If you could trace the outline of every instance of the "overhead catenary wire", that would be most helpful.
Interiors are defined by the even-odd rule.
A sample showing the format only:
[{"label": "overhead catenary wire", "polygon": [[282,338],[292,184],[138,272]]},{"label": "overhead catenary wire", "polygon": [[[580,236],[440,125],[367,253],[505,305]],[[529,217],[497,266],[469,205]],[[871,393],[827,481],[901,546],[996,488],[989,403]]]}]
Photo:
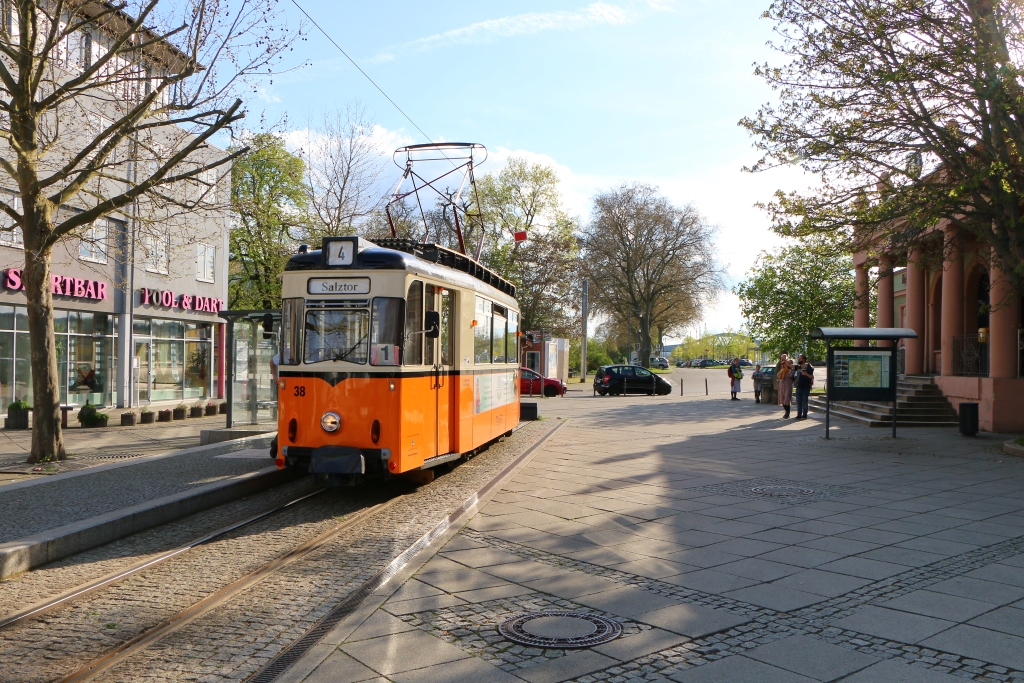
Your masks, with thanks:
[{"label": "overhead catenary wire", "polygon": [[402,115],[427,141],[433,143],[433,139],[417,124],[411,118],[362,68],[358,64],[309,14],[296,0],[290,0],[307,18],[339,51]]}]

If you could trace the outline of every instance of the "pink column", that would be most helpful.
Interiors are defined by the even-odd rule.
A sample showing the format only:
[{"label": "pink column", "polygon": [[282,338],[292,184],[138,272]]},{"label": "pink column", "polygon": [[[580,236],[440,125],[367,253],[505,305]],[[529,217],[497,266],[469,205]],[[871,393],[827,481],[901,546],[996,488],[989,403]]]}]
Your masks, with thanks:
[{"label": "pink column", "polygon": [[[870,313],[869,309],[870,301],[869,285],[867,267],[864,265],[855,266],[855,289],[856,293],[854,317],[854,328],[868,328],[870,325]],[[854,345],[860,347],[869,345],[868,340],[855,340]]]},{"label": "pink column", "polygon": [[925,272],[920,266],[922,255],[920,248],[915,248],[911,252],[907,267],[906,304],[906,326],[919,334],[917,338],[907,339],[905,343],[906,354],[905,363],[905,370],[908,375],[922,374],[924,370],[924,360],[923,356],[925,331],[924,327],[925,317]]},{"label": "pink column", "polygon": [[217,398],[226,398],[226,323],[219,323],[217,326],[217,371],[218,375],[217,386]]},{"label": "pink column", "polygon": [[1019,296],[1015,293],[1008,279],[996,265],[996,256],[992,255],[990,300],[991,308],[989,319],[990,329],[989,356],[989,376],[993,378],[1012,378],[1017,376],[1017,343],[1020,314],[1019,308],[1020,302]]},{"label": "pink column", "polygon": [[945,230],[946,243],[944,269],[942,277],[941,338],[940,344],[941,352],[941,375],[948,376],[953,373],[953,337],[964,335],[964,272],[962,248],[956,238],[954,230],[947,226]]},{"label": "pink column", "polygon": [[[877,303],[877,328],[894,328],[894,287],[892,257],[883,254],[879,260],[878,298]],[[878,347],[891,347],[894,342],[886,340],[877,342]]]}]

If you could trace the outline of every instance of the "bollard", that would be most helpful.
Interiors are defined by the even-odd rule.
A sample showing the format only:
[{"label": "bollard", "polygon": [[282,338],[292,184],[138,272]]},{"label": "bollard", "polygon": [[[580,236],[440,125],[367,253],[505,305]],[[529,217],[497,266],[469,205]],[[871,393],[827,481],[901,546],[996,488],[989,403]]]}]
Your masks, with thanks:
[{"label": "bollard", "polygon": [[705,378],[705,382],[706,396],[709,395],[708,387],[708,383],[707,378]]},{"label": "bollard", "polygon": [[684,382],[682,378],[680,378],[680,396],[684,396]]}]

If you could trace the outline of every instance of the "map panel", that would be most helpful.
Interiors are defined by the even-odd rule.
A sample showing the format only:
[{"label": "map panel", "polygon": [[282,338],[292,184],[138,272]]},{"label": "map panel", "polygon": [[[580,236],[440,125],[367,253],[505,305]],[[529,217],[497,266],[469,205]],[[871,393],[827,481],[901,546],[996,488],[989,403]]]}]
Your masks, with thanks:
[{"label": "map panel", "polygon": [[887,389],[890,385],[890,360],[891,356],[889,351],[857,351],[853,352],[835,351],[833,365],[833,385],[837,388],[860,388]]}]

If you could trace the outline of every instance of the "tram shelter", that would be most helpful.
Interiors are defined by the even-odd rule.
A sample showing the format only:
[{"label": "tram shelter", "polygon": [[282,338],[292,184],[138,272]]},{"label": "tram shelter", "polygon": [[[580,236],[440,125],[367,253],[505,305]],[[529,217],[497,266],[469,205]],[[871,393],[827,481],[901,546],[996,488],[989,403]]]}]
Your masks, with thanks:
[{"label": "tram shelter", "polygon": [[278,352],[279,328],[281,314],[279,310],[228,310],[219,312],[219,316],[228,322],[226,332],[226,399],[227,407],[226,428],[248,425],[276,424],[278,416],[277,388],[271,361]]}]

